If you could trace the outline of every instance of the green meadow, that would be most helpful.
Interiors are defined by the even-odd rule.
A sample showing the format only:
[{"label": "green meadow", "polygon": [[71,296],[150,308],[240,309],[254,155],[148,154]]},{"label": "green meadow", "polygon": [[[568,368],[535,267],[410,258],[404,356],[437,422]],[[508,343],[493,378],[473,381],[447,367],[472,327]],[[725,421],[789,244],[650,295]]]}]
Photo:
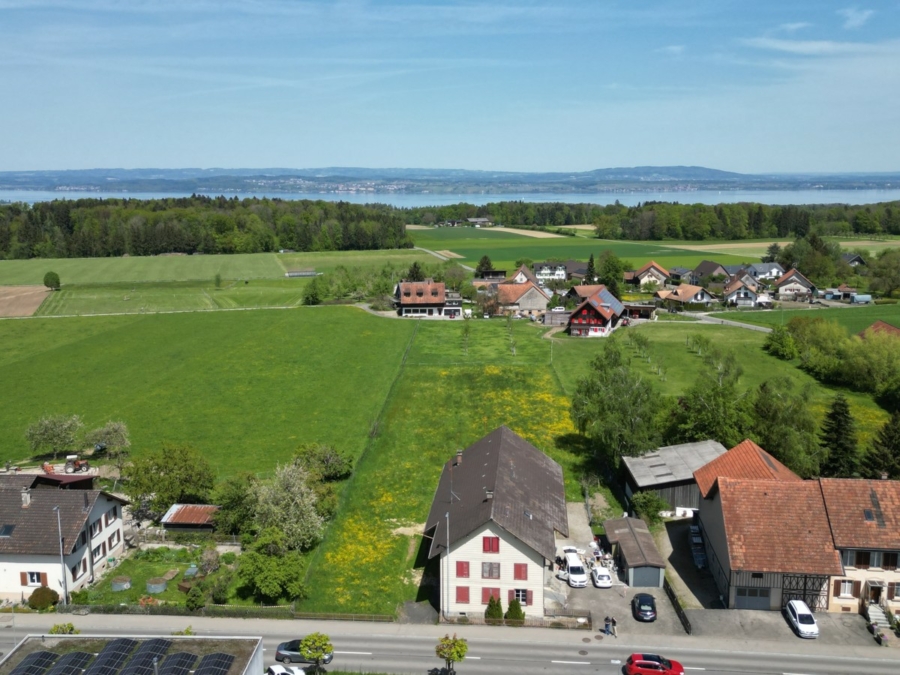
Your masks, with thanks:
[{"label": "green meadow", "polygon": [[878,320],[882,320],[900,328],[900,304],[890,305],[872,305],[851,306],[836,308],[817,308],[793,310],[747,311],[715,312],[713,316],[764,326],[780,325],[797,316],[826,319],[836,321],[847,329],[849,333],[853,334],[861,332]]},{"label": "green meadow", "polygon": [[24,438],[25,428],[43,414],[80,414],[90,429],[112,418],[128,423],[135,454],[157,449],[163,441],[192,444],[209,457],[221,477],[244,470],[265,474],[305,442],[328,442],[358,458],[395,375],[415,324],[381,319],[351,307],[318,307],[295,309],[103,317],[30,319],[0,322],[0,381],[7,383],[0,408],[0,445],[4,459],[21,460],[30,454]]},{"label": "green meadow", "polygon": [[[551,259],[568,259],[587,260],[591,254],[597,256],[605,250],[610,250],[636,267],[653,260],[667,268],[678,266],[693,268],[703,260],[712,257],[711,253],[679,248],[680,242],[642,242],[602,240],[576,237],[535,238],[496,229],[483,230],[472,228],[436,228],[429,230],[409,231],[416,245],[434,251],[450,251],[464,257],[459,261],[473,267],[483,255],[488,255],[496,268],[512,270],[515,261],[522,258],[529,258],[535,261]],[[747,254],[719,256],[733,258],[735,262],[758,261],[760,257]]]}]

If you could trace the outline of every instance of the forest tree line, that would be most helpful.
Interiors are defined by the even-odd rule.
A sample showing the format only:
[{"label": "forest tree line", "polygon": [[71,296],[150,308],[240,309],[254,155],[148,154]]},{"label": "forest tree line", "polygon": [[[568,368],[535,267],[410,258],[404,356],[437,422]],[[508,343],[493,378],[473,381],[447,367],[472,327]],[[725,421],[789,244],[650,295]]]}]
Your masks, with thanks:
[{"label": "forest tree line", "polygon": [[559,227],[578,224],[594,224],[599,238],[635,240],[694,240],[717,239],[734,240],[773,237],[803,237],[812,232],[825,236],[900,234],[900,202],[853,206],[837,205],[771,206],[753,203],[742,203],[713,205],[648,202],[630,208],[617,202],[612,205],[516,202],[491,203],[481,206],[466,204],[403,209],[406,223],[425,225],[477,217],[489,218],[495,223],[510,227]]},{"label": "forest tree line", "polygon": [[390,207],[339,202],[301,200],[293,201],[193,196],[188,198],[175,198],[148,200],[124,199],[86,199],[0,205],[0,259],[135,256],[155,255],[165,253],[253,253],[289,249],[299,251],[326,251],[407,248],[412,246],[400,214]]}]

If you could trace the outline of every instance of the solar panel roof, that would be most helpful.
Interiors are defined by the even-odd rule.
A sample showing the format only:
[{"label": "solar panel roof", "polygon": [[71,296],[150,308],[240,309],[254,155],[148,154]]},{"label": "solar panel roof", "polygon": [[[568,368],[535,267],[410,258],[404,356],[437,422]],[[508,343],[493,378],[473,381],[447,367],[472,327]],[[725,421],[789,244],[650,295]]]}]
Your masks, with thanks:
[{"label": "solar panel roof", "polygon": [[138,643],[130,638],[119,638],[109,643],[100,653],[95,661],[84,671],[86,675],[117,675],[119,669],[128,658],[130,654]]},{"label": "solar panel roof", "polygon": [[165,660],[160,668],[159,675],[187,675],[198,657],[193,654],[185,652],[179,652],[168,656]]},{"label": "solar panel roof", "polygon": [[201,659],[200,663],[195,671],[194,675],[226,675],[235,659],[235,657],[229,654],[219,653],[213,653],[205,656]]},{"label": "solar panel roof", "polygon": [[121,671],[119,675],[152,675],[154,670],[153,663],[154,658],[161,660],[162,656],[169,648],[172,644],[170,640],[160,639],[152,639],[142,643],[128,663]]},{"label": "solar panel roof", "polygon": [[58,654],[47,651],[38,651],[30,654],[25,657],[9,675],[42,675],[59,656]]},{"label": "solar panel roof", "polygon": [[80,675],[81,671],[88,662],[93,658],[93,654],[85,652],[71,652],[62,656],[52,668],[48,671],[47,675]]}]

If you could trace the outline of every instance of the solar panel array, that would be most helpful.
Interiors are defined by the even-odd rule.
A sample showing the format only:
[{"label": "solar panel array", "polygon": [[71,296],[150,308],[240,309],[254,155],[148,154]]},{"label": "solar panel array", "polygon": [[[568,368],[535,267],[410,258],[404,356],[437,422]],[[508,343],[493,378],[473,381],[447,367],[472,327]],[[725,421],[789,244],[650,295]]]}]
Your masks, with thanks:
[{"label": "solar panel array", "polygon": [[233,655],[221,653],[212,653],[203,657],[193,675],[226,675],[235,659]]},{"label": "solar panel array", "polygon": [[62,656],[56,664],[50,669],[46,675],[80,675],[81,671],[88,662],[93,658],[93,654],[82,652],[71,652]]},{"label": "solar panel array", "polygon": [[138,643],[130,638],[119,638],[107,644],[92,664],[84,671],[86,675],[117,675],[119,669],[128,658],[130,654]]},{"label": "solar panel array", "polygon": [[160,668],[159,675],[188,675],[193,665],[198,657],[193,654],[185,652],[178,652],[167,657]]},{"label": "solar panel array", "polygon": [[38,651],[27,655],[9,675],[42,675],[59,656],[58,654],[47,651]]},{"label": "solar panel array", "polygon": [[161,659],[162,655],[168,650],[172,643],[170,640],[160,639],[151,639],[141,644],[137,651],[128,663],[121,671],[119,675],[153,675],[154,670],[153,663],[154,658]]}]

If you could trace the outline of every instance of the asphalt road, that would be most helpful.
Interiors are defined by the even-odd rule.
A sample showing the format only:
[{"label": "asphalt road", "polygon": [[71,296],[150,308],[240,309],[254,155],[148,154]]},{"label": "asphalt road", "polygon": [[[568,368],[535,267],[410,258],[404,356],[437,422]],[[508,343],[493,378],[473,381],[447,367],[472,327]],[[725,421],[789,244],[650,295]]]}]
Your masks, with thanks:
[{"label": "asphalt road", "polygon": [[[537,629],[500,629],[481,627],[458,627],[460,635],[468,639],[470,647],[467,659],[456,667],[459,675],[494,675],[510,673],[529,675],[551,673],[611,675],[622,672],[622,666],[629,653],[644,651],[660,653],[685,665],[687,674],[846,675],[856,674],[893,675],[900,673],[900,650],[874,647],[864,652],[850,649],[845,652],[818,641],[799,641],[794,645],[758,642],[710,640],[683,638],[676,644],[644,644],[638,641],[606,637],[599,641],[594,633]],[[190,619],[179,617],[83,616],[69,617],[84,634],[123,635],[168,635],[191,622],[198,635],[263,635],[267,666],[273,664],[277,643],[316,629],[329,633],[335,648],[335,658],[329,669],[402,674],[439,675],[443,663],[433,655],[437,637],[447,632],[447,627],[376,624],[289,622],[252,620]],[[0,648],[7,652],[13,642],[28,633],[39,634],[62,616],[20,616],[15,631],[7,628],[0,635]]]}]

